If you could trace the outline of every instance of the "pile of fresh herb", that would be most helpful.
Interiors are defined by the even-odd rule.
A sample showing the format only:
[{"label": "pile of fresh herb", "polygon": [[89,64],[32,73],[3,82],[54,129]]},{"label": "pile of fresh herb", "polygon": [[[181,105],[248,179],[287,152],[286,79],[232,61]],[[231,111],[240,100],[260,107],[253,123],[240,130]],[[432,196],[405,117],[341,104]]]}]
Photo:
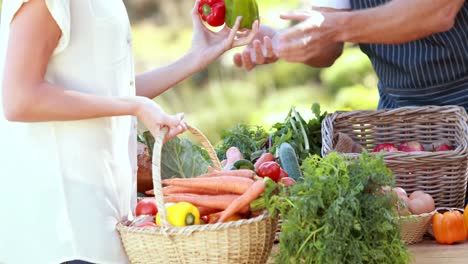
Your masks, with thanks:
[{"label": "pile of fresh herb", "polygon": [[321,155],[322,140],[321,133],[321,124],[327,113],[321,113],[320,106],[318,103],[313,103],[311,110],[315,117],[307,121],[303,119],[299,112],[293,107],[289,110],[284,121],[274,124],[271,129],[272,133],[268,134],[264,128],[260,126],[252,126],[241,123],[236,125],[232,128],[224,130],[221,135],[221,142],[216,146],[217,154],[220,160],[225,159],[225,152],[231,147],[237,147],[243,154],[245,158],[252,161],[259,157],[264,152],[269,152],[278,156],[278,151],[281,144],[287,142],[293,147],[300,163],[311,154],[314,155]]},{"label": "pile of fresh herb", "polygon": [[216,149],[218,158],[223,161],[226,157],[226,151],[231,147],[237,147],[243,155],[245,159],[253,160],[261,155],[262,151],[261,152],[262,146],[267,139],[268,135],[262,126],[253,126],[241,123],[239,123],[232,128],[225,130],[221,134],[221,142]]},{"label": "pile of fresh herb", "polygon": [[381,194],[381,187],[385,185],[393,186],[394,182],[391,172],[385,165],[382,157],[369,156],[365,152],[359,159],[349,160],[335,153],[332,153],[323,159],[317,156],[309,157],[303,161],[303,168],[304,180],[289,188],[281,188],[279,195],[273,195],[267,198],[266,205],[270,212],[279,212],[283,220],[279,246],[279,253],[276,259],[277,263],[397,263],[408,263],[410,254],[399,236],[399,231],[392,206],[392,200],[387,196]]}]

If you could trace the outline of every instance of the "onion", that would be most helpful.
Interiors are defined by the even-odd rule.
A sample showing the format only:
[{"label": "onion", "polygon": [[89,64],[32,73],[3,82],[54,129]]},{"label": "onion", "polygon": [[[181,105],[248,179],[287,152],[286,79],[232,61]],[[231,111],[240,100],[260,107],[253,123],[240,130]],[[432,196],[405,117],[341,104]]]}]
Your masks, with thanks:
[{"label": "onion", "polygon": [[428,194],[424,193],[415,198],[409,200],[408,205],[409,209],[412,214],[416,214],[416,215],[425,213],[429,213],[435,210],[435,206],[433,198]]},{"label": "onion", "polygon": [[399,187],[396,187],[391,190],[399,197],[405,197],[407,198],[408,196],[406,192],[403,188]]},{"label": "onion", "polygon": [[414,192],[410,194],[409,199],[412,199],[425,195],[426,193],[422,191],[418,190],[419,191],[414,191]]}]

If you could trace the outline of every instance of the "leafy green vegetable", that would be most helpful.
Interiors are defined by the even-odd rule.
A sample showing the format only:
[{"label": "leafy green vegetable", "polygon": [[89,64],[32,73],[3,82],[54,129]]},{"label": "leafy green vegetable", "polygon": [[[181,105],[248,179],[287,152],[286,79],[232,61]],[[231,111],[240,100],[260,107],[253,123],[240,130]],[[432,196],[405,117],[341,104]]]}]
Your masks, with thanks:
[{"label": "leafy green vegetable", "polygon": [[321,115],[320,106],[318,103],[314,103],[311,109],[315,117],[306,122],[294,107],[291,108],[284,122],[280,123],[276,123],[273,127],[275,130],[270,136],[272,140],[271,153],[277,153],[281,144],[287,142],[293,147],[298,157],[299,163],[302,164],[302,161],[310,155],[308,154],[317,155],[321,155],[322,140],[321,133],[321,124],[327,113],[325,112]]},{"label": "leafy green vegetable", "polygon": [[[197,176],[207,172],[207,168],[211,163],[208,152],[199,146],[194,144],[187,139],[183,138],[181,139],[177,137],[165,143],[162,148],[161,169],[161,175],[163,179],[177,177],[188,178]],[[154,142],[154,138],[149,131],[143,133],[139,140],[147,145],[150,154],[152,157]]]},{"label": "leafy green vegetable", "polygon": [[279,254],[275,260],[280,263],[407,263],[409,259],[409,253],[399,236],[399,231],[392,206],[392,199],[380,193],[381,186],[385,185],[394,186],[394,180],[390,170],[386,167],[381,156],[375,157],[364,153],[359,159],[347,160],[344,156],[332,153],[323,159],[317,156],[309,157],[303,161],[303,167],[304,180],[289,188],[281,188],[278,195],[273,195],[266,198],[266,205],[270,213],[279,212],[283,219]]},{"label": "leafy green vegetable", "polygon": [[311,110],[315,117],[306,122],[294,107],[290,109],[284,122],[279,122],[272,126],[273,131],[270,135],[260,126],[252,126],[241,123],[233,127],[222,132],[221,137],[221,142],[216,148],[219,159],[222,160],[226,158],[225,154],[228,149],[233,146],[238,148],[244,156],[244,158],[253,161],[265,152],[269,152],[278,157],[279,148],[282,143],[287,142],[293,147],[300,163],[311,154],[321,155],[322,140],[321,135],[321,124],[327,113],[321,113],[320,106],[318,103],[313,103]]},{"label": "leafy green vegetable", "polygon": [[183,178],[189,178],[197,176],[207,172],[208,163],[199,151],[198,147],[185,138],[181,139],[177,137],[165,143],[162,148],[161,171],[161,175],[163,179],[176,177]]},{"label": "leafy green vegetable", "polygon": [[226,159],[226,151],[231,147],[237,147],[243,155],[245,159],[253,160],[261,155],[262,151],[261,152],[262,145],[268,137],[268,135],[264,129],[260,126],[251,126],[246,124],[240,123],[233,127],[222,132],[221,137],[221,143],[217,147],[216,151],[218,156],[220,160]]}]

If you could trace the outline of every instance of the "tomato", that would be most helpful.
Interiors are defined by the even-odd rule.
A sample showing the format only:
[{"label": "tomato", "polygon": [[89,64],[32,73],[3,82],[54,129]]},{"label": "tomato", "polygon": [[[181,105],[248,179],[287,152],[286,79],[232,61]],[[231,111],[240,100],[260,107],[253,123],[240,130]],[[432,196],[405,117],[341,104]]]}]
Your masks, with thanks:
[{"label": "tomato", "polygon": [[209,223],[209,219],[208,215],[204,215],[200,217],[201,221],[203,221],[204,224],[208,224]]},{"label": "tomato", "polygon": [[281,168],[279,164],[273,161],[268,161],[263,163],[259,166],[259,167],[257,171],[258,176],[263,177],[268,177],[272,179],[273,181],[278,182],[279,178],[280,180]]},{"label": "tomato", "polygon": [[280,181],[283,185],[288,186],[292,186],[297,182],[292,178],[288,177],[284,177],[280,179]]},{"label": "tomato", "polygon": [[157,208],[155,199],[151,198],[145,198],[137,203],[136,209],[135,212],[136,216],[145,215],[149,215],[154,216],[157,214],[158,210]]},{"label": "tomato", "polygon": [[281,168],[280,171],[280,178],[289,177],[288,173],[284,170]]},{"label": "tomato", "polygon": [[136,227],[157,227],[157,225],[153,222],[143,222],[141,223],[136,225]]}]

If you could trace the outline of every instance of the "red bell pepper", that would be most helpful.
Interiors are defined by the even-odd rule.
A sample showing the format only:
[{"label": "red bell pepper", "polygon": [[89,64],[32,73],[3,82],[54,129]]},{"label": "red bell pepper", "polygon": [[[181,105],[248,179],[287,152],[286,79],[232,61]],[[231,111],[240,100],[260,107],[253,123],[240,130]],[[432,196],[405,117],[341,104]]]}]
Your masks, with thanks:
[{"label": "red bell pepper", "polygon": [[202,20],[207,22],[209,25],[215,27],[223,25],[225,22],[225,5],[224,0],[201,0],[199,4],[198,11],[199,15],[201,16]]},{"label": "red bell pepper", "polygon": [[257,175],[263,178],[264,177],[268,177],[272,179],[273,181],[277,182],[280,180],[281,168],[279,164],[274,161],[268,161],[263,163],[262,163],[259,167],[257,171]]}]

